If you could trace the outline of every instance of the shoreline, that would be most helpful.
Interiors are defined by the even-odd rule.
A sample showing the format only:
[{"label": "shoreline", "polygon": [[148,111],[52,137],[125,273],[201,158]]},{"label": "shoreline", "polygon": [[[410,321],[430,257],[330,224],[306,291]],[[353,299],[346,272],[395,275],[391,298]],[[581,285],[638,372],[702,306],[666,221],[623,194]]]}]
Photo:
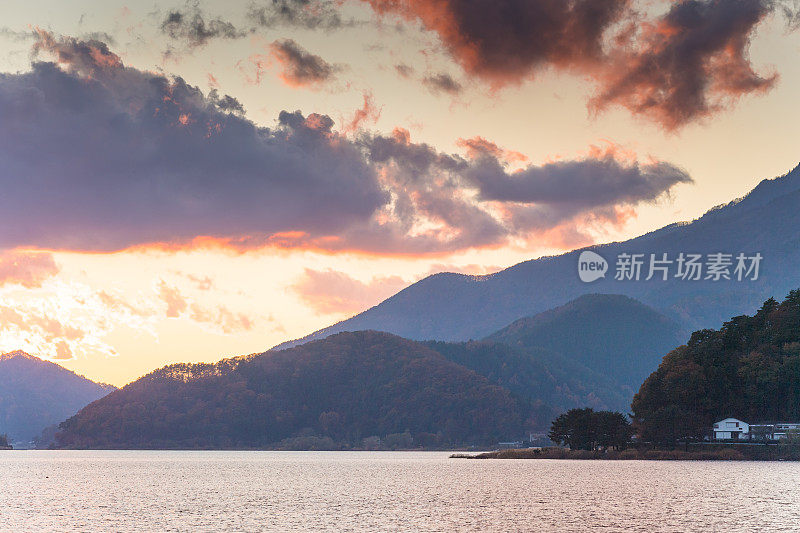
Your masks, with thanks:
[{"label": "shoreline", "polygon": [[707,461],[800,461],[800,446],[796,445],[739,445],[721,444],[719,445],[693,445],[688,449],[661,450],[657,449],[634,449],[597,451],[577,450],[555,447],[499,450],[475,454],[461,453],[453,453],[449,458],[458,459],[544,459],[567,460],[645,460],[668,461],[692,460]]}]

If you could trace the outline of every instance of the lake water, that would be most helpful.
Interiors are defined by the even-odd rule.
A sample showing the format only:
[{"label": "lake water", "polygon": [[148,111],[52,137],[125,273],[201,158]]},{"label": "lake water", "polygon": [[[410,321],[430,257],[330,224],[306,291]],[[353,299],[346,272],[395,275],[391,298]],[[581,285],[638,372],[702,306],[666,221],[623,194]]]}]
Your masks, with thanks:
[{"label": "lake water", "polygon": [[272,452],[0,451],[0,531],[193,531],[549,531],[800,531],[800,463],[501,460],[453,460],[444,452]]}]

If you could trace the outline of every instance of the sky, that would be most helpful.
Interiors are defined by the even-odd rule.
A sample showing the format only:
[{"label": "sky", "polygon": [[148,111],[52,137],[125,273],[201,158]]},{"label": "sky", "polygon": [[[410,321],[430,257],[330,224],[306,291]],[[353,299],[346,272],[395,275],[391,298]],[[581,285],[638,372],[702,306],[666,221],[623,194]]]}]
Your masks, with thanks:
[{"label": "sky", "polygon": [[256,0],[234,1],[5,0],[0,33],[0,352],[22,349],[96,380],[121,386],[163,365],[257,353],[363,311],[423,277],[440,271],[487,274],[528,259],[635,236],[677,221],[692,220],[711,208],[744,195],[761,180],[784,174],[798,165],[800,15],[793,0],[475,0]]}]

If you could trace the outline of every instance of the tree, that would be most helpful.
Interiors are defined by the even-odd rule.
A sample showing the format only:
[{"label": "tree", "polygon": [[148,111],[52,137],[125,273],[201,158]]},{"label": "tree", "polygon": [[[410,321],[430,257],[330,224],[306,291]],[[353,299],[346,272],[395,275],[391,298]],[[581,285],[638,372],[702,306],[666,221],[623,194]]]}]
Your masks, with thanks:
[{"label": "tree", "polygon": [[567,446],[571,449],[595,450],[600,449],[625,449],[633,434],[632,427],[626,415],[618,412],[604,411],[595,411],[590,408],[576,408],[559,415],[553,422],[548,436],[552,441]]},{"label": "tree", "polygon": [[11,447],[6,434],[0,434],[0,448],[9,448]]}]

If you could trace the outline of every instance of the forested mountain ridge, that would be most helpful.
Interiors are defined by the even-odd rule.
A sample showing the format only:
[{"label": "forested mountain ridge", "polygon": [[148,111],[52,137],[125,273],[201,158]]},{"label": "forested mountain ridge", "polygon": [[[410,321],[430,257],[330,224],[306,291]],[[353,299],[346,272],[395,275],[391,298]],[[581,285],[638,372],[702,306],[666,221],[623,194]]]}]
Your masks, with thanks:
[{"label": "forested mountain ridge", "polygon": [[16,351],[0,355],[0,434],[7,433],[11,440],[24,443],[30,441],[36,437],[47,427],[58,423],[71,416],[87,404],[104,396],[116,388],[112,386],[93,382],[54,363],[37,358],[22,351]]},{"label": "forested mountain ridge", "polygon": [[486,340],[518,347],[535,347],[559,353],[566,358],[607,377],[613,377],[617,382],[630,388],[631,395],[659,363],[664,354],[680,344],[679,325],[650,307],[624,295],[588,294],[557,308],[533,316],[520,319],[487,337]]},{"label": "forested mountain ridge", "polygon": [[521,399],[476,373],[450,361],[437,352],[418,343],[384,333],[367,331],[341,334],[289,350],[209,364],[183,364],[164,367],[91,404],[61,424],[56,446],[70,448],[341,448],[362,447],[366,438],[405,442],[408,447],[495,443],[499,440],[521,438],[530,427],[546,425],[551,412]]},{"label": "forested mountain ridge", "polygon": [[688,281],[677,279],[643,281],[616,281],[613,274],[590,284],[581,283],[577,275],[578,250],[561,255],[523,262],[491,275],[473,276],[450,273],[436,274],[411,285],[373,308],[296,341],[290,341],[274,348],[281,349],[338,332],[370,329],[390,332],[414,340],[463,341],[482,338],[516,320],[554,308],[587,293],[625,294],[680,322],[684,331],[717,326],[729,317],[755,307],[773,294],[784,294],[800,284],[800,272],[796,267],[800,262],[800,166],[784,176],[763,181],[743,198],[713,209],[694,222],[673,224],[631,240],[588,248],[607,258],[613,270],[613,259],[618,253],[669,254],[673,258],[680,253],[761,253],[763,257],[759,279],[754,281]]},{"label": "forested mountain ridge", "polygon": [[748,421],[800,420],[800,290],[794,290],[780,303],[773,299],[767,300],[753,316],[736,316],[728,321],[718,330],[705,329],[693,333],[687,344],[677,348],[666,355],[657,370],[647,378],[634,398],[632,405],[635,426],[643,439],[664,444],[673,443],[679,439],[701,439],[715,421],[732,416]]},{"label": "forested mountain ridge", "polygon": [[[590,406],[600,409],[610,409],[627,410],[634,391],[608,376],[595,371],[556,352],[536,347],[519,348],[492,341],[471,341],[463,343],[447,343],[440,341],[425,341],[425,345],[441,353],[451,361],[475,371],[523,398],[549,411],[548,420],[568,409],[580,406]],[[534,429],[545,429],[541,426]]]}]

